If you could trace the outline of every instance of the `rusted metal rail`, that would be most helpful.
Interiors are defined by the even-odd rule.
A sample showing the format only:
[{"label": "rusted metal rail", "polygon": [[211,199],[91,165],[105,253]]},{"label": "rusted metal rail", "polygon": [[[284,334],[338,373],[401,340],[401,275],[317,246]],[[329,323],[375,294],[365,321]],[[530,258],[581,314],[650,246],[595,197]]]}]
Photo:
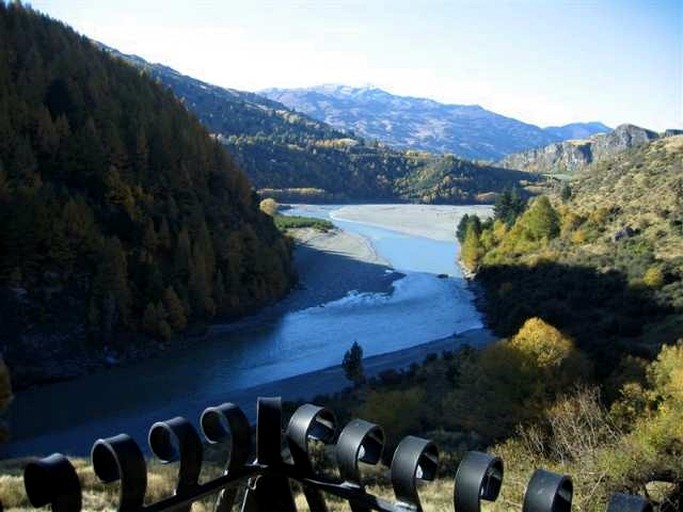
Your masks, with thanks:
[{"label": "rusted metal rail", "polygon": [[[429,481],[435,479],[438,463],[438,449],[431,441],[411,436],[404,438],[395,450],[389,471],[396,500],[388,501],[366,491],[358,463],[378,464],[385,443],[381,426],[358,419],[351,421],[338,434],[336,419],[331,411],[311,404],[304,405],[296,409],[283,433],[280,398],[259,398],[257,405],[255,458],[252,449],[252,430],[248,419],[239,407],[230,403],[208,408],[201,414],[200,423],[204,441],[188,419],[180,417],[156,423],[150,429],[148,439],[151,452],[163,462],[178,463],[178,475],[174,495],[153,503],[144,504],[147,485],[147,466],[141,447],[126,434],[95,441],[91,454],[92,464],[97,477],[106,484],[118,484],[120,491],[118,510],[125,512],[189,511],[193,503],[208,496],[215,496],[214,511],[223,512],[238,508],[248,512],[297,511],[291,482],[298,482],[311,512],[327,511],[327,496],[333,495],[347,502],[351,511],[409,512],[423,510],[417,488],[418,481]],[[24,482],[29,500],[34,507],[50,506],[55,512],[74,512],[82,510],[82,490],[76,471],[68,459],[59,453],[30,462],[25,469]],[[482,501],[496,501],[503,482],[503,462],[500,458],[480,452],[469,452],[459,465],[455,477],[453,495],[453,509],[458,512],[478,512]],[[562,512],[571,510],[573,487],[571,478],[540,469],[535,471],[527,486],[522,507],[523,512]],[[223,475],[207,482],[198,482],[203,462],[203,442],[227,444],[230,450]],[[316,472],[308,447],[314,440],[330,445],[336,454],[338,477]],[[608,512],[652,511],[652,505],[642,497],[616,493],[607,506]]]}]

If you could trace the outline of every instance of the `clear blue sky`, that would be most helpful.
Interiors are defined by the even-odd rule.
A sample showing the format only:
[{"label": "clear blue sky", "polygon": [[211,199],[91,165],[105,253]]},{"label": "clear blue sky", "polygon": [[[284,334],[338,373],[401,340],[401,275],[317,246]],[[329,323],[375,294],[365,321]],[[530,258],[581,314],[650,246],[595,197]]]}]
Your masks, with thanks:
[{"label": "clear blue sky", "polygon": [[426,97],[447,103],[478,104],[493,111],[543,126],[597,120],[612,126],[627,122],[659,130],[671,127],[683,128],[683,3],[679,0],[321,0],[302,1],[234,0],[183,1],[163,0],[34,0],[31,6],[74,27],[77,31],[127,53],[134,53],[148,60],[163,63],[192,76],[222,86],[251,91],[272,87],[302,87],[327,83],[376,86],[396,94]]}]

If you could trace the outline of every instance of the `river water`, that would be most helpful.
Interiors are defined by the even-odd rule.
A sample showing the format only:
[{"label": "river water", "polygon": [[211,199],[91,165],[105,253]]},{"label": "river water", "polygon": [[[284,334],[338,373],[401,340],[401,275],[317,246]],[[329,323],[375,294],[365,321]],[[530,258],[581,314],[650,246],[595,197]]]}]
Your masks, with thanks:
[{"label": "river water", "polygon": [[[96,438],[128,432],[144,446],[146,428],[157,420],[183,415],[195,421],[203,407],[234,400],[239,391],[301,374],[339,365],[344,353],[355,339],[363,346],[365,356],[390,353],[481,327],[482,323],[455,262],[456,242],[413,236],[358,222],[347,222],[335,217],[336,207],[306,207],[306,214],[333,219],[336,225],[370,240],[378,254],[404,276],[392,282],[390,289],[380,293],[351,291],[346,297],[312,307],[273,314],[265,312],[232,324],[214,326],[208,339],[191,348],[171,351],[151,360],[94,374],[75,380],[17,393],[9,417],[14,440],[4,448],[5,455],[45,455],[54,451],[85,455]],[[469,207],[453,207],[465,214]],[[246,410],[254,404],[240,404]],[[278,394],[276,385],[270,394]]]}]

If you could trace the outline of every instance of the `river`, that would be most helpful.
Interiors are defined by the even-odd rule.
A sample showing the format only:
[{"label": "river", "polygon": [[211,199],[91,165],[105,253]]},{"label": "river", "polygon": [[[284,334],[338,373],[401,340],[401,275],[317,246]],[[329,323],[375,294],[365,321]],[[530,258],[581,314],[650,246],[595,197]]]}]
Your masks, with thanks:
[{"label": "river", "polygon": [[[255,388],[259,394],[279,395],[288,379],[338,365],[352,342],[357,341],[363,346],[365,357],[393,353],[482,327],[480,316],[473,306],[472,297],[455,263],[456,245],[454,231],[428,238],[345,218],[340,207],[309,207],[292,211],[332,219],[339,228],[367,237],[377,253],[397,272],[379,266],[377,270],[393,276],[387,289],[380,291],[351,290],[344,297],[303,309],[272,308],[235,323],[213,326],[207,338],[191,348],[169,351],[156,358],[132,365],[114,368],[71,381],[54,384],[17,393],[8,415],[14,440],[3,448],[5,456],[44,455],[54,452],[85,455],[95,439],[127,431],[144,447],[146,429],[155,421],[182,414],[196,422],[202,408],[226,401],[236,401],[246,412],[254,409],[253,395],[244,391]],[[440,207],[445,212],[461,215],[475,208],[480,215],[489,211],[480,207]],[[316,394],[304,382],[296,381],[302,396]],[[342,384],[337,374],[326,386],[337,389]],[[326,391],[321,383],[315,390]]]}]

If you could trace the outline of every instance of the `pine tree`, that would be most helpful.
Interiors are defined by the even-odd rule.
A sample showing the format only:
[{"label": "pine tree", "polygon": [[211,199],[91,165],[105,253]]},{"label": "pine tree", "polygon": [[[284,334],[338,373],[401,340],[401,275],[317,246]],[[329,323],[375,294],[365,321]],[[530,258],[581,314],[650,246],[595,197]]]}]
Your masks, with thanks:
[{"label": "pine tree", "polygon": [[190,274],[190,267],[192,258],[190,237],[187,228],[183,227],[178,235],[173,262],[175,279],[183,283],[187,283],[188,278]]},{"label": "pine tree", "polygon": [[464,241],[466,233],[470,218],[469,214],[464,214],[458,224],[456,231],[456,237],[458,241],[462,244]]},{"label": "pine tree", "polygon": [[168,251],[171,247],[171,238],[169,225],[167,220],[165,216],[163,216],[161,222],[158,235],[158,244],[160,249],[164,251]]},{"label": "pine tree", "polygon": [[190,302],[192,311],[201,317],[208,318],[212,317],[215,313],[215,304],[212,297],[211,283],[206,266],[206,261],[203,254],[196,249],[191,259],[190,273],[188,283],[188,289],[190,296]]},{"label": "pine tree", "polygon": [[213,289],[213,296],[217,311],[221,309],[225,301],[225,293],[224,278],[221,270],[219,269],[215,274]]},{"label": "pine tree", "polygon": [[471,271],[475,271],[479,265],[479,261],[483,254],[483,249],[480,240],[480,235],[475,224],[470,223],[467,228],[465,239],[461,246],[460,258],[465,268]]},{"label": "pine tree", "polygon": [[551,204],[547,196],[539,196],[533,203],[529,209],[520,220],[522,221],[527,236],[532,240],[551,239],[559,235],[560,229],[560,220],[558,214]]},{"label": "pine tree", "polygon": [[150,258],[153,258],[157,248],[158,240],[156,232],[154,227],[154,223],[152,219],[148,218],[145,223],[145,227],[142,239],[142,246],[149,259]]},{"label": "pine tree", "polygon": [[344,355],[342,363],[342,367],[346,378],[354,383],[355,385],[359,385],[365,381],[365,377],[363,363],[363,349],[357,341],[354,341],[351,347]]},{"label": "pine tree", "polygon": [[156,331],[156,336],[164,341],[168,341],[173,335],[173,331],[168,322],[168,317],[167,312],[162,301],[158,301],[156,305],[156,316],[157,320]]},{"label": "pine tree", "polygon": [[494,206],[494,219],[504,221],[508,227],[513,225],[518,217],[526,210],[526,201],[521,195],[517,187],[512,187],[514,188],[504,190],[499,197],[498,197]]},{"label": "pine tree", "polygon": [[560,196],[563,203],[567,202],[571,199],[572,195],[572,191],[571,187],[568,183],[564,182],[561,187]]},{"label": "pine tree", "polygon": [[91,317],[99,319],[99,325],[90,327],[100,334],[103,343],[108,343],[111,339],[113,331],[119,322],[126,326],[129,321],[130,294],[128,286],[127,265],[126,256],[118,237],[106,238],[91,291],[92,305],[97,311],[91,313]]},{"label": "pine tree", "polygon": [[142,320],[142,325],[141,325],[143,332],[151,336],[156,336],[158,329],[158,318],[157,309],[153,302],[149,302],[145,308]]},{"label": "pine tree", "polygon": [[510,215],[511,197],[511,192],[506,188],[498,197],[494,205],[494,218],[499,219],[507,223],[509,219]]},{"label": "pine tree", "polygon": [[164,291],[162,298],[165,309],[168,315],[167,319],[170,326],[176,332],[183,330],[187,324],[187,319],[184,307],[181,301],[172,286],[168,286]]}]

